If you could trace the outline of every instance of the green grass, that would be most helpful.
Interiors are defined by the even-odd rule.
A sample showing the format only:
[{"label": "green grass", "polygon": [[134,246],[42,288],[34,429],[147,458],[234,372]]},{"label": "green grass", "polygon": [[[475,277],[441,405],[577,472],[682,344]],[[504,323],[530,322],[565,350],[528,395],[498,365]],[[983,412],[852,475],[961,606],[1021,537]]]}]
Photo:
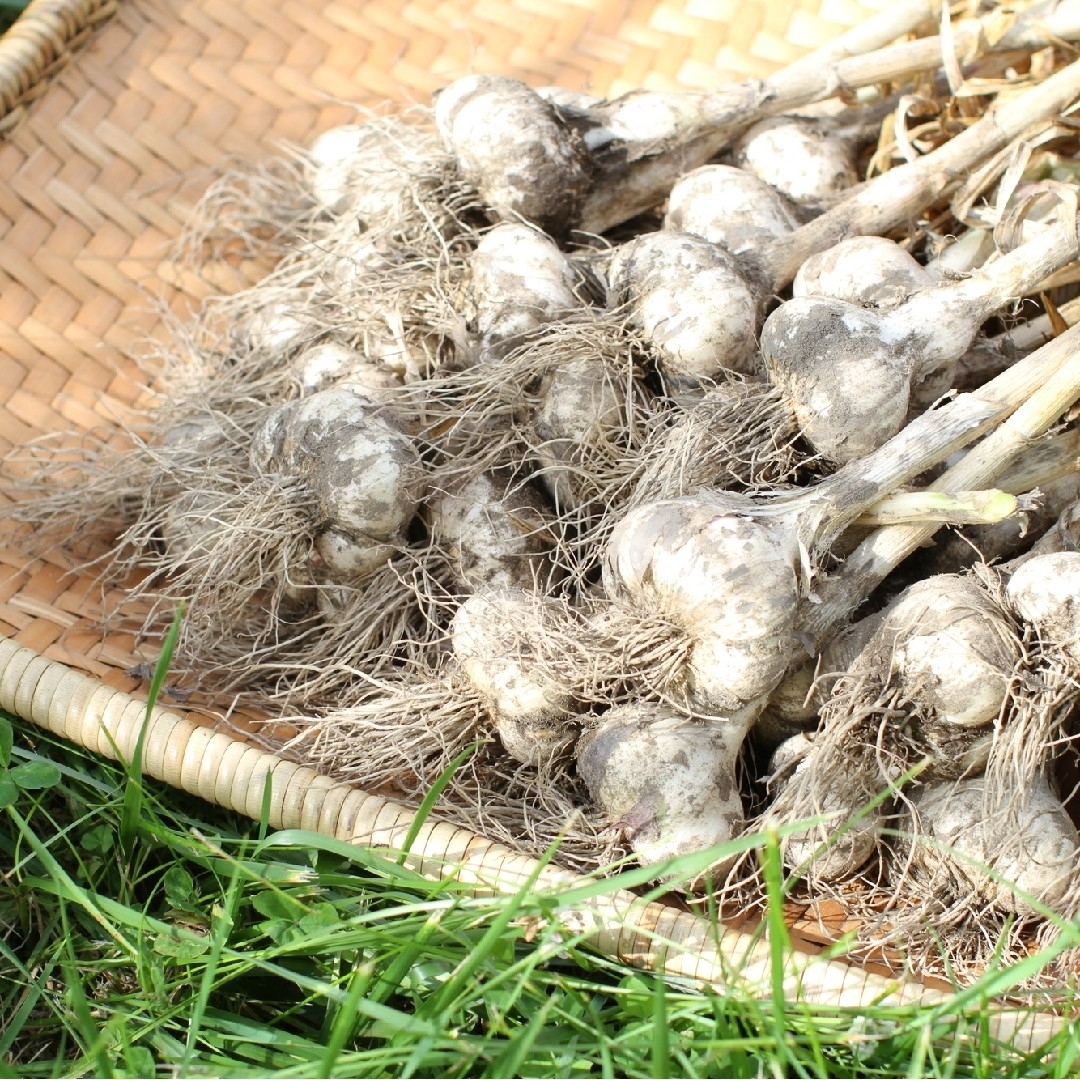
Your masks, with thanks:
[{"label": "green grass", "polygon": [[0,35],[11,27],[28,5],[29,0],[0,0]]},{"label": "green grass", "polygon": [[[946,1009],[901,1009],[873,1006],[853,1011],[797,1005],[776,991],[765,1001],[666,981],[588,952],[557,919],[557,899],[529,890],[505,899],[476,899],[452,882],[428,883],[394,861],[306,832],[277,833],[143,778],[138,760],[125,767],[103,761],[19,721],[0,717],[0,1077],[122,1076],[469,1077],[859,1076],[1067,1077],[1080,1069],[1080,1040],[1072,1027],[1034,1056],[989,1043],[979,1028],[990,994],[1007,992],[1025,972],[994,972]],[[775,845],[765,850],[773,972],[780,972],[789,942],[780,913],[781,875]],[[27,0],[0,0],[0,34],[16,20]]]},{"label": "green grass", "polygon": [[[724,993],[663,979],[591,953],[558,916],[563,896],[546,895],[529,882],[514,896],[478,898],[456,882],[422,880],[396,858],[297,830],[276,833],[143,777],[140,736],[131,762],[116,765],[0,714],[0,1076],[542,1077],[786,1076],[1071,1076],[1080,1062],[1078,1034],[1070,1027],[1034,1056],[988,1042],[984,1020],[990,997],[1008,992],[1041,962],[993,973],[942,1007],[829,1009],[787,1001],[779,988],[790,941],[781,913],[785,887],[776,836],[767,837],[762,849],[774,991],[762,999],[740,990],[737,972]],[[152,702],[163,681],[179,628],[179,613],[168,634],[149,690]],[[632,872],[575,891],[585,895],[645,878]],[[1080,944],[1080,929],[1064,925],[1062,943]]]},{"label": "green grass", "polygon": [[[1076,1033],[1066,1031],[1047,1055],[1027,1056],[954,1034],[973,1031],[986,999],[977,991],[951,1020],[943,1011],[869,1007],[856,1013],[799,1006],[775,996],[762,1001],[672,984],[589,953],[557,921],[554,898],[528,890],[512,898],[475,900],[455,884],[422,881],[396,862],[311,833],[273,833],[17,724],[9,766],[40,786],[20,786],[0,816],[0,1076],[668,1076],[1070,1076],[1080,1064]],[[772,890],[781,887],[777,863],[767,874]]]}]

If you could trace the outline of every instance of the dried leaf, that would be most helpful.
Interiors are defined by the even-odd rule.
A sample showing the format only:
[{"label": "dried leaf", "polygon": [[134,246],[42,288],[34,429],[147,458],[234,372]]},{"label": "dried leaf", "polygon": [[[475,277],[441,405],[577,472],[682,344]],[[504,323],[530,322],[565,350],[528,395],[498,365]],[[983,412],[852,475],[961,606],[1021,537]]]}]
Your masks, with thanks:
[{"label": "dried leaf", "polygon": [[941,12],[940,35],[941,43],[942,65],[951,92],[954,96],[961,91],[964,83],[964,77],[957,57],[948,4],[943,4]]},{"label": "dried leaf", "polygon": [[1040,298],[1050,322],[1052,333],[1056,337],[1065,332],[1070,327],[1051,298],[1046,292],[1041,292]]}]

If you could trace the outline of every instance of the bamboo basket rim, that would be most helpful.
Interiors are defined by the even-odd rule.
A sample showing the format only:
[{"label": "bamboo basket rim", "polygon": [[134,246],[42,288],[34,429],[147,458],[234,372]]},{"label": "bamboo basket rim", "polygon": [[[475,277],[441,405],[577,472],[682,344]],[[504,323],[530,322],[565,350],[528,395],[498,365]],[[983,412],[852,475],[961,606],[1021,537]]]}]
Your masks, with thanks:
[{"label": "bamboo basket rim", "polygon": [[[0,638],[0,708],[108,757],[130,759],[145,719],[146,727],[143,767],[147,775],[222,806],[259,818],[267,777],[278,796],[271,824],[279,828],[310,828],[352,843],[398,851],[414,819],[412,810],[282,759],[233,735],[201,725],[176,712],[156,707],[148,713],[145,701],[5,636]],[[735,929],[717,929],[700,917],[655,903],[643,904],[635,895],[615,890],[575,913],[591,927],[594,948],[635,965],[722,986],[730,982],[734,959],[745,981],[763,995],[769,993],[770,968],[757,937]],[[0,134],[11,135],[80,48],[120,10],[119,0],[34,0],[0,44]],[[515,890],[537,870],[537,862],[460,828],[432,821],[425,823],[407,855],[411,867],[428,876],[454,875],[485,890]],[[886,978],[841,961],[793,953],[788,959],[784,993],[793,1000],[857,1007],[871,1001],[939,1005],[948,1000],[948,992],[909,979]],[[1057,1015],[1001,1007],[991,1014],[992,1036],[1032,1049],[1042,1046],[1064,1023]],[[538,885],[560,891],[581,879],[555,866],[541,870]],[[218,771],[206,768],[210,743],[221,748],[227,765]]]},{"label": "bamboo basket rim", "polygon": [[[453,879],[480,895],[507,894],[527,886],[559,898],[559,917],[582,933],[582,940],[598,951],[636,967],[708,985],[723,993],[734,985],[764,999],[772,994],[774,972],[770,946],[765,938],[618,888],[579,901],[565,901],[574,888],[595,880],[514,852],[505,846],[431,816],[417,828],[414,810],[290,761],[224,731],[214,731],[73,670],[5,638],[0,638],[0,707],[111,760],[130,764],[139,752],[142,773],[202,799],[257,820],[268,805],[270,828],[309,830],[401,859],[406,867],[429,879]],[[783,988],[786,1000],[840,1009],[858,1009],[872,1002],[877,1005],[939,1007],[948,1003],[952,991],[900,976],[891,977],[815,953],[792,949],[784,955]],[[1031,1053],[1062,1029],[1064,1018],[1052,1012],[1000,1006],[987,1012],[990,1037]]]},{"label": "bamboo basket rim", "polygon": [[52,80],[71,60],[74,54],[89,38],[93,32],[116,14],[119,0],[32,0],[8,31],[0,39],[0,134],[9,133],[26,115],[27,106],[47,90]]}]

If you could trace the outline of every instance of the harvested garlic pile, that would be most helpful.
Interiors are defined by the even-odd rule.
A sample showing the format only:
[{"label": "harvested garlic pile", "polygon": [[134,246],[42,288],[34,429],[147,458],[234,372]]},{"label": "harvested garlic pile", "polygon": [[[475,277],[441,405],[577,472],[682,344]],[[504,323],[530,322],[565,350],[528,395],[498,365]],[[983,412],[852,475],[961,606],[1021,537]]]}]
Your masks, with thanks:
[{"label": "harvested garlic pile", "polygon": [[[30,449],[9,461],[14,510],[44,540],[110,526],[117,541],[107,573],[142,575],[134,596],[152,602],[147,634],[178,598],[187,605],[178,661],[220,705],[238,698],[298,726],[292,754],[415,803],[454,760],[437,812],[533,854],[561,838],[560,859],[590,872],[628,852],[666,881],[670,859],[698,855],[718,898],[760,902],[755,867],[723,845],[765,824],[783,828],[782,859],[808,903],[839,892],[855,912],[900,897],[906,914],[864,931],[915,949],[936,917],[954,959],[976,963],[963,894],[979,895],[1019,951],[1043,904],[1069,916],[1080,902],[1080,849],[1058,780],[1080,734],[1064,702],[1076,700],[1075,552],[1025,555],[1075,509],[1077,456],[1072,405],[1080,394],[1066,289],[1079,279],[1073,126],[1054,126],[1080,95],[1068,21],[1017,5],[953,27],[965,44],[964,76],[986,93],[955,98],[933,34],[868,55],[794,66],[767,79],[700,93],[638,91],[607,100],[494,75],[469,75],[438,92],[430,108],[328,130],[294,154],[276,187],[232,174],[205,195],[181,247],[186,258],[212,259],[238,241],[265,260],[262,282],[208,302],[155,356],[159,401],[124,451],[97,445],[58,465]],[[933,107],[915,135],[904,127],[912,93]],[[1003,568],[970,570],[975,544],[986,543]],[[1010,845],[981,823],[979,806],[1010,823]],[[939,528],[954,540],[910,557]],[[265,235],[230,232],[245,222],[269,222]],[[1025,80],[1001,78],[1002,55]]]}]

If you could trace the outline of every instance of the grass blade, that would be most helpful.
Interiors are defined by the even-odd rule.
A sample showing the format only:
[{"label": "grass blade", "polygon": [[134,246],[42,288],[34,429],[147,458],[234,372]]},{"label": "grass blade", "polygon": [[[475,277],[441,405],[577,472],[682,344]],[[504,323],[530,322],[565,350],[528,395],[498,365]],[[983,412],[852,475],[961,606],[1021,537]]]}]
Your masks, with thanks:
[{"label": "grass blade", "polygon": [[143,805],[143,784],[142,761],[146,735],[154,707],[164,686],[176,647],[180,631],[183,609],[182,603],[177,610],[163,640],[162,649],[151,677],[144,720],[139,732],[133,754],[127,765],[127,782],[125,786],[123,808],[120,823],[120,840],[121,848],[127,860],[131,861]]}]

